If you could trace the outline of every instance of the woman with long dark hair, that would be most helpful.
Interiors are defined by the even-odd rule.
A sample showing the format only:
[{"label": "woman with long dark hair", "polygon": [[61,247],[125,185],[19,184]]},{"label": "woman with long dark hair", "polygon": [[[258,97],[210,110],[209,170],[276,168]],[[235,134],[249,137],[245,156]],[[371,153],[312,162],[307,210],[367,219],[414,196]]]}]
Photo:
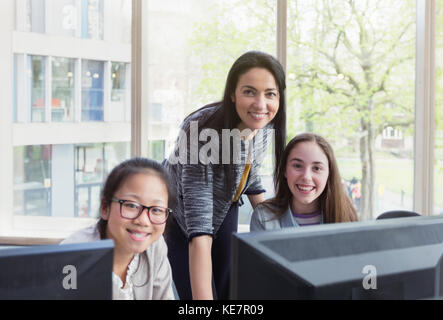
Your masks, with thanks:
[{"label": "woman with long dark hair", "polygon": [[239,57],[230,69],[226,83],[223,100],[203,107],[188,116],[181,125],[181,133],[176,143],[174,151],[164,163],[176,184],[178,199],[177,206],[167,226],[165,236],[168,246],[168,254],[172,268],[174,281],[181,299],[229,299],[230,244],[231,233],[237,230],[238,212],[242,194],[247,194],[253,208],[264,199],[264,192],[258,172],[270,140],[274,138],[275,155],[274,160],[278,163],[284,147],[286,114],[285,107],[285,76],[281,64],[269,54],[251,50]]},{"label": "woman with long dark hair", "polygon": [[251,218],[250,231],[277,230],[287,227],[294,227],[325,223],[349,222],[358,220],[356,211],[344,188],[332,147],[323,137],[312,133],[304,133],[296,136],[288,143],[282,155],[282,161],[277,163],[274,177],[274,181],[276,193],[274,197],[265,201],[255,208]]}]

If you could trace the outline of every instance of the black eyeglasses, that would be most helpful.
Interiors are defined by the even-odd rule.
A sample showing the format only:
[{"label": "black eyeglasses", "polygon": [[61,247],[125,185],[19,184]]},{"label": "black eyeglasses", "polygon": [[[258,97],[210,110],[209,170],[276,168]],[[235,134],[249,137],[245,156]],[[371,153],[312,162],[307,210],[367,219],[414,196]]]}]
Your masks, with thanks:
[{"label": "black eyeglasses", "polygon": [[149,219],[151,223],[156,224],[164,224],[167,220],[168,216],[172,213],[171,209],[158,206],[152,206],[148,207],[134,201],[128,200],[124,200],[113,198],[112,201],[120,203],[120,213],[122,218],[133,220],[137,219],[142,213],[147,208],[147,214]]}]

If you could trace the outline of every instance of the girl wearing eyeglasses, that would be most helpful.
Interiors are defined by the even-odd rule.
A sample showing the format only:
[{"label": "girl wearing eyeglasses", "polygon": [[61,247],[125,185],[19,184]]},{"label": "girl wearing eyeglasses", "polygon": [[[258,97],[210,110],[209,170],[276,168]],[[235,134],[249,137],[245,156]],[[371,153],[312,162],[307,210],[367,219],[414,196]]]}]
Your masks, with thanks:
[{"label": "girl wearing eyeglasses", "polygon": [[123,162],[114,168],[107,178],[103,188],[100,209],[100,219],[96,225],[81,230],[61,243],[70,243],[96,241],[102,239],[114,239],[114,259],[112,279],[113,283],[113,300],[121,300],[153,300],[174,299],[171,268],[167,256],[167,247],[163,237],[166,221],[171,211],[170,207],[174,198],[170,185],[169,175],[159,163],[148,159],[134,158]]}]

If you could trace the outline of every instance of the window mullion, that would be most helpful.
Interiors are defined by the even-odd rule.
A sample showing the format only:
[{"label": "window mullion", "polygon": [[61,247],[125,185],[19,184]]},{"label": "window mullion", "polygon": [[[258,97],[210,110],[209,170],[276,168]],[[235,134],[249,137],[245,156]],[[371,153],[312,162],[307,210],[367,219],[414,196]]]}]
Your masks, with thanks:
[{"label": "window mullion", "polygon": [[415,125],[415,141],[414,182],[414,210],[424,215],[431,215],[433,207],[433,173],[434,119],[434,72],[435,28],[435,0],[429,0],[423,1],[417,0],[417,29],[416,52],[416,70]]},{"label": "window mullion", "polygon": [[280,61],[286,73],[287,63],[287,0],[277,0],[277,22],[276,24],[277,28],[276,32],[277,40],[276,38],[277,48],[277,59]]},{"label": "window mullion", "polygon": [[148,33],[147,25],[148,11],[148,2],[143,0],[133,0],[132,5],[132,28],[131,79],[131,98],[132,103],[131,122],[131,152],[132,156],[139,156],[148,157],[148,92],[147,88],[148,84],[148,55],[147,57],[148,45],[147,35]]}]

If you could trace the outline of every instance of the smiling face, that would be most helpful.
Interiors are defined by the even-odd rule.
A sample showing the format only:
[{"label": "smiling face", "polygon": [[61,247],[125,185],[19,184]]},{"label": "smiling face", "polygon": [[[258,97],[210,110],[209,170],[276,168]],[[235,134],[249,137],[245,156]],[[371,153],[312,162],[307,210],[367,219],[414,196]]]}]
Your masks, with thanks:
[{"label": "smiling face", "polygon": [[279,90],[274,77],[271,72],[264,68],[259,68],[255,67],[240,76],[234,93],[231,98],[235,104],[237,112],[241,120],[237,128],[241,130],[248,128],[252,130],[263,129],[269,122],[273,120],[278,111],[280,98],[279,94]]},{"label": "smiling face", "polygon": [[300,142],[294,146],[288,157],[285,172],[285,176],[287,180],[288,186],[292,194],[292,210],[299,214],[306,214],[315,212],[320,209],[319,202],[319,197],[325,189],[328,180],[329,172],[329,165],[327,157],[321,148],[314,142]]},{"label": "smiling face", "polygon": [[[120,214],[120,203],[112,201],[108,209],[101,209],[101,215],[103,219],[108,221],[107,225],[106,234],[107,238],[115,240],[115,253],[121,255],[133,255],[144,251],[153,243],[160,238],[163,233],[165,228],[165,224],[157,225],[150,222],[146,208],[143,212],[137,219],[133,220],[122,218]],[[151,172],[135,174],[129,177],[114,194],[114,197],[121,200],[129,200],[134,201],[146,206],[155,206],[168,207],[168,192],[165,183],[158,175]]]}]

